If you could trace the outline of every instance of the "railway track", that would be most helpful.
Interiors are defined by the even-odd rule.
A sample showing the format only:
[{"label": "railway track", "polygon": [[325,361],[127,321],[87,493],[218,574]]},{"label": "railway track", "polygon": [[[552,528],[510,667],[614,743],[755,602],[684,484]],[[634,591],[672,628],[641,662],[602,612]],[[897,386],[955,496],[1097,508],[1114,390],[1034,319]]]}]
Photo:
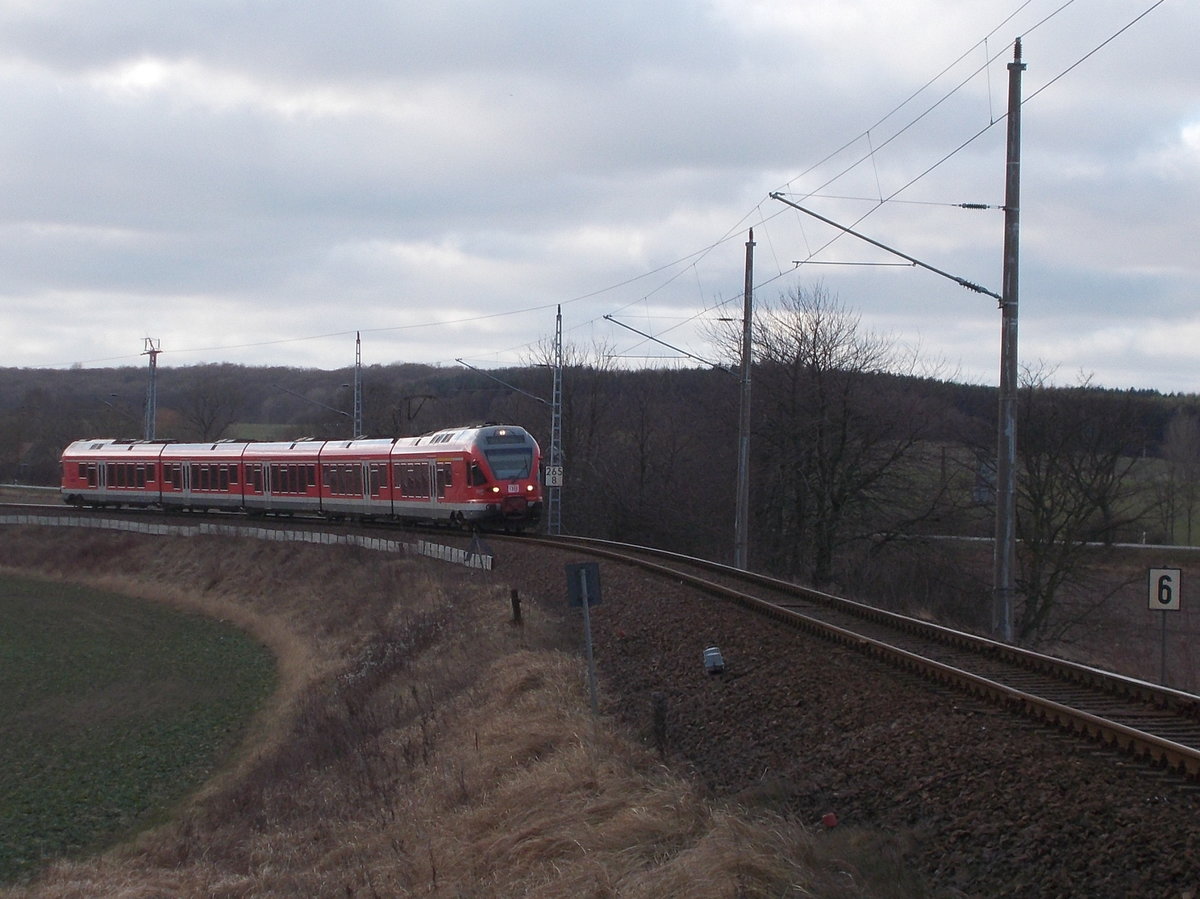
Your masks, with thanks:
[{"label": "railway track", "polygon": [[[488,535],[497,544],[508,540],[572,550],[630,565],[678,581],[795,628],[850,647],[945,686],[1125,752],[1151,764],[1200,782],[1200,697],[906,617],[762,575],[740,571],[729,566],[664,551],[586,538]],[[103,510],[105,518],[162,516],[154,512]],[[273,526],[306,529],[328,524],[295,520]],[[435,532],[447,539],[468,538],[451,530]],[[46,512],[49,506],[7,507]],[[363,529],[378,535],[378,526]],[[186,519],[202,517],[192,513]]]},{"label": "railway track", "polygon": [[1200,697],[896,614],[761,575],[686,556],[598,540],[569,538],[525,538],[633,565],[675,579],[796,628],[851,647],[926,678],[1045,723],[1120,750],[1195,781],[1200,781]]}]

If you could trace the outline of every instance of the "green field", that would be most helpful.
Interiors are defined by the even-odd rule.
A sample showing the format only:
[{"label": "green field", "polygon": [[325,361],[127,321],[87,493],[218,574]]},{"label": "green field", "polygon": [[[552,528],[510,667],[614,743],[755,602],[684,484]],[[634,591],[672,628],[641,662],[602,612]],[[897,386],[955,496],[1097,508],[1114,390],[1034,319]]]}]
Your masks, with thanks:
[{"label": "green field", "polygon": [[266,649],[241,631],[211,619],[184,614],[158,604],[74,586],[24,579],[0,578],[0,884],[28,876],[49,858],[101,848],[163,819],[171,806],[209,776],[226,759],[244,733],[247,722],[275,686],[274,661]]}]

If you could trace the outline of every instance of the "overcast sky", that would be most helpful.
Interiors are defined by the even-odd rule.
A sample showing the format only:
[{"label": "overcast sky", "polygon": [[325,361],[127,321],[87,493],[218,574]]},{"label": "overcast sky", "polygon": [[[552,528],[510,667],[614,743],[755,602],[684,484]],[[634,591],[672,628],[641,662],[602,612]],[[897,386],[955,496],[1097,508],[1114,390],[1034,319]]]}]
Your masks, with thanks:
[{"label": "overcast sky", "polygon": [[870,329],[890,335],[964,382],[995,384],[1001,323],[996,301],[899,259],[835,230],[769,196],[774,192],[946,272],[1001,292],[1007,90],[1014,38],[1024,37],[1020,302],[1021,361],[1056,366],[1060,382],[1090,375],[1102,385],[1200,391],[1200,4],[1186,0],[732,0],[631,2],[304,0],[0,0],[0,367],[143,365],[144,337],[159,342],[161,366],[222,362],[337,368],[354,364],[354,333],[361,330],[363,363],[523,364],[551,340],[560,303],[566,343],[617,354],[626,366],[697,364],[629,327],[713,362],[708,323],[741,314],[746,229],[754,227],[756,302],[820,283]]}]

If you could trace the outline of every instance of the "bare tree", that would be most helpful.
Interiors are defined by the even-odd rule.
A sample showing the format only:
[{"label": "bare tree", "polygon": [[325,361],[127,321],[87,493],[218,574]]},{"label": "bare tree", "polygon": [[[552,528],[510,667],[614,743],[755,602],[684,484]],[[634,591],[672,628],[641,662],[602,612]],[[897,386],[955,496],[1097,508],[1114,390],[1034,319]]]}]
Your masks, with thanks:
[{"label": "bare tree", "polygon": [[247,405],[242,373],[239,367],[228,365],[204,365],[189,369],[185,388],[178,397],[178,411],[188,438],[203,442],[219,439],[243,415]]},{"label": "bare tree", "polygon": [[1019,414],[1021,434],[1018,448],[1022,470],[1018,480],[1017,523],[1019,573],[1016,584],[1020,599],[1015,633],[1019,642],[1034,643],[1061,638],[1108,597],[1092,593],[1088,580],[1091,545],[1112,543],[1120,530],[1140,520],[1142,513],[1131,474],[1138,458],[1133,448],[1141,446],[1141,426],[1132,402],[1092,388],[1086,382],[1076,388],[1055,388],[1048,385],[1049,372],[1044,368],[1024,371]]},{"label": "bare tree", "polygon": [[[617,374],[613,348],[602,342],[595,342],[589,346],[568,342],[563,344],[562,451],[565,473],[563,515],[567,530],[621,538],[619,527],[613,526],[609,498],[615,486],[605,478],[603,456],[611,446],[616,423],[624,413],[614,386]],[[553,342],[547,339],[539,342],[530,357],[523,360],[527,366],[552,367],[555,359]]]},{"label": "bare tree", "polygon": [[756,496],[758,544],[767,550],[770,566],[791,573],[806,568],[814,584],[823,585],[833,580],[837,551],[852,542],[899,530],[928,515],[934,506],[917,464],[932,416],[926,405],[898,377],[915,374],[916,353],[902,350],[892,339],[861,330],[859,317],[847,311],[822,285],[781,296],[778,304],[761,310],[754,332],[756,429],[754,443],[757,462],[752,490]]},{"label": "bare tree", "polygon": [[1176,412],[1167,425],[1162,451],[1165,468],[1159,506],[1163,513],[1163,529],[1169,540],[1175,540],[1180,516],[1182,516],[1184,529],[1183,540],[1189,546],[1194,544],[1194,526],[1198,502],[1200,498],[1200,419],[1194,411],[1181,409]]}]

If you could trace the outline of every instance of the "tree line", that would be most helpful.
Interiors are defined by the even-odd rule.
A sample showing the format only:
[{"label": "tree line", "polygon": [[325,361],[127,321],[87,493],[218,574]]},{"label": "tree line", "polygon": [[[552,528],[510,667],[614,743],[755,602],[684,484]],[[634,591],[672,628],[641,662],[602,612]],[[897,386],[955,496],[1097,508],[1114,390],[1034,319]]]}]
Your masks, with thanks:
[{"label": "tree line", "polygon": [[[938,573],[952,551],[932,538],[992,535],[997,399],[994,387],[956,383],[952,374],[929,369],[916,351],[863,328],[859,318],[819,284],[761,304],[753,328],[750,567],[842,592],[885,593],[896,578],[935,604],[951,578]],[[1029,644],[1064,634],[1081,613],[1062,599],[1087,577],[1089,547],[1117,542],[1193,543],[1200,528],[1200,404],[1195,396],[1052,385],[1050,369],[1038,365],[1024,371],[1018,422],[1018,639]],[[618,367],[605,346],[564,348],[562,519],[567,532],[654,545],[723,561],[732,560],[740,391],[740,324],[713,335],[726,354],[725,367],[631,370]],[[335,438],[352,436],[354,371],[210,364],[157,368],[157,437],[180,440]],[[56,484],[60,450],[74,438],[142,436],[147,370],[136,367],[83,370],[0,369],[0,478],[7,482]],[[459,424],[493,421],[523,424],[547,447],[550,432],[551,348],[542,344],[521,366],[489,372],[408,364],[366,366],[362,371],[364,433],[369,436],[409,436]],[[958,578],[949,602],[961,624],[981,627],[990,584]]]}]

